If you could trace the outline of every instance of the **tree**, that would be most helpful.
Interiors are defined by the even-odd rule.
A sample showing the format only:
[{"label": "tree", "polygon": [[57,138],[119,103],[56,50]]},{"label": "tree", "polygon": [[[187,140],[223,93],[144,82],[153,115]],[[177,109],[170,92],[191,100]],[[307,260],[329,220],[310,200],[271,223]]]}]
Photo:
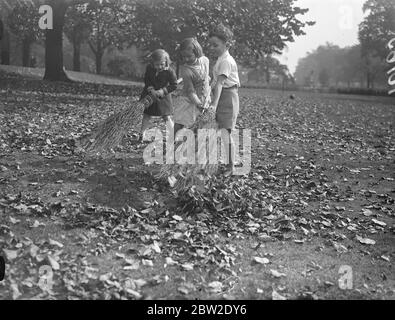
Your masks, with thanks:
[{"label": "tree", "polygon": [[395,2],[392,0],[367,0],[363,6],[363,10],[366,15],[364,19],[359,26],[359,38],[362,48],[362,55],[365,56],[370,55],[379,57],[384,60],[388,53],[386,46],[389,41],[395,36]]},{"label": "tree", "polygon": [[[361,23],[359,27],[359,38],[361,45],[361,52],[366,66],[365,71],[367,88],[370,88],[374,86],[375,73],[377,72],[376,66],[381,65],[388,53],[386,46],[389,41],[395,36],[395,2],[392,0],[367,0],[363,6],[363,10],[367,15]],[[379,71],[383,71],[381,67]]]},{"label": "tree", "polygon": [[[330,85],[351,87],[351,84],[358,83],[360,87],[364,81],[368,81],[367,85],[368,89],[372,87],[376,84],[385,85],[385,64],[377,57],[369,57],[368,63],[366,57],[362,57],[362,52],[361,45],[356,45],[351,47],[340,48],[329,43],[324,46],[320,46],[312,52],[307,54],[307,56],[299,60],[296,70],[295,75],[297,83],[303,85],[309,85],[310,82],[319,82],[324,86]],[[312,76],[312,71],[314,75],[318,75],[318,77]],[[370,76],[366,79],[367,74]]]},{"label": "tree", "polygon": [[80,55],[81,57],[81,46],[88,38],[90,30],[90,25],[89,21],[87,17],[87,4],[77,4],[77,5],[70,7],[66,14],[66,21],[64,31],[73,46],[73,71],[81,71]]},{"label": "tree", "polygon": [[0,39],[1,41],[4,35],[4,25],[2,20],[0,18]]},{"label": "tree", "polygon": [[30,66],[31,51],[31,47],[34,42],[39,39],[41,35],[41,31],[38,26],[39,17],[38,6],[38,1],[30,1],[32,2],[21,3],[17,3],[11,11],[8,16],[8,26],[12,33],[14,33],[21,42],[22,44],[22,65],[26,67]]},{"label": "tree", "polygon": [[1,64],[8,65],[10,64],[10,36],[8,28],[7,17],[12,7],[10,2],[6,0],[0,0],[0,23],[2,27],[2,35],[0,40],[1,56],[0,54]]},{"label": "tree", "polygon": [[305,14],[308,10],[294,6],[294,0],[281,0],[277,1],[265,0],[221,0],[217,1],[207,0],[165,0],[158,2],[154,0],[137,0],[136,7],[136,30],[139,41],[148,50],[158,47],[162,47],[174,55],[177,43],[183,38],[189,36],[196,36],[203,44],[207,43],[207,37],[210,29],[215,25],[221,22],[232,27],[235,38],[235,43],[232,54],[241,62],[246,65],[255,64],[254,60],[266,54],[280,53],[286,42],[293,41],[295,36],[304,34],[303,28],[308,25],[312,25],[312,22],[302,22],[295,17],[299,14]]},{"label": "tree", "polygon": [[101,1],[90,1],[86,8],[86,14],[90,27],[90,33],[88,37],[88,43],[96,59],[96,72],[100,75],[102,68],[102,58],[107,48],[111,46],[120,47],[128,30],[126,21],[129,21],[126,16],[131,12],[125,9],[124,2],[117,0],[103,0]]},{"label": "tree", "polygon": [[51,6],[53,13],[53,29],[49,29],[45,30],[45,71],[44,80],[55,81],[70,81],[64,69],[63,60],[63,30],[67,8],[73,3],[73,0],[46,0],[45,3]]},{"label": "tree", "polygon": [[325,87],[328,86],[329,82],[329,74],[326,68],[322,68],[320,71],[319,76],[318,74],[318,79],[321,85],[321,86]]},{"label": "tree", "polygon": [[257,81],[264,81],[268,84],[270,84],[272,79],[272,74],[278,79],[291,79],[291,77],[287,66],[280,63],[279,60],[270,55],[266,55],[257,60],[254,67],[250,71],[248,75],[249,79]]},{"label": "tree", "polygon": [[[310,82],[316,83],[317,81],[320,82],[320,74],[322,73],[323,78],[327,78],[326,85],[335,84],[339,81],[339,73],[342,68],[341,60],[342,50],[340,47],[326,42],[326,45],[322,45],[312,52],[307,54],[307,56],[299,60],[295,73],[296,81],[300,84],[305,85]],[[311,75],[312,71],[317,77]]]}]

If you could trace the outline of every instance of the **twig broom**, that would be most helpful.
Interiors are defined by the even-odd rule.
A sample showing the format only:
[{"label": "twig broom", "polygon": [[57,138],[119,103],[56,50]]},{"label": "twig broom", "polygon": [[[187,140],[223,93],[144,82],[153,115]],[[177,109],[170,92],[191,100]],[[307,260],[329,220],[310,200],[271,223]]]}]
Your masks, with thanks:
[{"label": "twig broom", "polygon": [[[218,159],[217,143],[217,134],[216,134],[217,126],[214,109],[208,106],[209,102],[209,98],[206,98],[205,103],[205,108],[199,116],[193,126],[189,129],[195,131],[199,129],[215,129],[213,130],[208,130],[210,135],[215,135],[214,137],[208,137],[208,143],[198,143],[195,155],[195,164],[180,164],[176,163],[163,165],[157,177],[161,179],[167,179],[171,187],[173,187],[178,194],[186,192],[193,186],[204,187],[205,181],[210,178],[217,172],[219,167],[217,162],[213,164],[209,163],[209,159],[211,159],[213,155],[212,153],[217,153],[214,155],[214,159]],[[186,150],[188,144],[184,143],[179,146],[178,153],[183,154]],[[202,160],[199,156],[206,153],[206,156]]]},{"label": "twig broom", "polygon": [[98,152],[110,149],[120,144],[123,138],[126,134],[131,125],[137,125],[144,110],[150,106],[154,101],[154,97],[148,95],[140,101],[133,102],[132,104],[121,111],[112,115],[98,126],[90,133],[80,138],[77,143],[79,148],[80,147],[87,151],[98,151]]}]

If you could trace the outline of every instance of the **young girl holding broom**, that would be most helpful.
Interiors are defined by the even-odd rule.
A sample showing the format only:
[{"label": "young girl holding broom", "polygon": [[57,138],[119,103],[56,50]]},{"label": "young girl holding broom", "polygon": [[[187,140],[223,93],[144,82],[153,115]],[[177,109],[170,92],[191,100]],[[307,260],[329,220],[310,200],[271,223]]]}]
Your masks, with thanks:
[{"label": "young girl holding broom", "polygon": [[171,116],[173,114],[173,110],[171,92],[177,89],[177,77],[175,72],[170,66],[171,61],[168,53],[162,49],[157,49],[150,54],[151,59],[151,63],[147,65],[144,79],[145,85],[140,100],[144,99],[149,94],[155,98],[155,100],[151,106],[144,110],[144,113],[142,123],[140,140],[143,141],[145,131],[150,125],[150,119],[154,116],[161,116],[170,130],[173,130],[174,126]]},{"label": "young girl holding broom", "polygon": [[225,174],[228,175],[232,174],[234,170],[234,145],[231,134],[235,127],[239,111],[239,103],[238,88],[240,84],[237,65],[233,57],[229,54],[229,50],[233,36],[232,30],[220,24],[211,31],[209,37],[210,51],[218,58],[213,68],[213,81],[211,86],[213,89],[213,99],[212,106],[216,111],[216,118],[218,125],[218,129],[226,129],[229,134],[229,148],[225,147],[229,161]]},{"label": "young girl holding broom", "polygon": [[203,50],[196,38],[185,38],[180,44],[179,49],[181,61],[182,63],[180,67],[180,75],[183,80],[183,87],[181,95],[174,111],[175,133],[184,127],[189,128],[194,124],[198,116],[204,108],[209,106],[210,99],[209,70],[209,59],[203,55]]},{"label": "young girl holding broom", "polygon": [[[180,95],[174,105],[174,113],[176,146],[175,151],[183,154],[185,145],[177,138],[177,132],[184,128],[193,129],[216,127],[216,122],[213,115],[211,122],[210,119],[202,119],[204,109],[208,108],[211,102],[210,95],[211,90],[209,72],[209,59],[203,55],[203,51],[196,38],[186,38],[179,44],[179,50],[181,63],[180,68],[180,76],[183,80],[183,87]],[[161,178],[167,177],[172,186],[176,185],[179,191],[184,191],[188,185],[196,184],[195,180],[198,174],[202,174],[202,170],[209,175],[209,167],[204,163],[200,163],[196,157],[197,163],[193,164],[181,164],[177,163],[163,166],[158,177]],[[206,147],[198,145],[197,154],[199,154],[200,148]]]}]

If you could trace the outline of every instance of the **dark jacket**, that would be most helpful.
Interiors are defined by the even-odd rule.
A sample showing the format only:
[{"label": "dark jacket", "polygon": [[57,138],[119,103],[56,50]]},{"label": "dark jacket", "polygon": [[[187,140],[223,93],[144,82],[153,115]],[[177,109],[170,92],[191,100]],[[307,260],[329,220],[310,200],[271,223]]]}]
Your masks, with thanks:
[{"label": "dark jacket", "polygon": [[177,89],[177,78],[176,74],[173,69],[170,68],[162,71],[157,74],[155,68],[150,64],[146,67],[145,79],[144,77],[145,86],[141,95],[141,99],[148,95],[148,87],[152,86],[156,90],[163,89],[165,96],[162,98],[156,101],[148,108],[143,112],[151,116],[159,116],[172,115],[173,113],[172,100],[171,93]]}]

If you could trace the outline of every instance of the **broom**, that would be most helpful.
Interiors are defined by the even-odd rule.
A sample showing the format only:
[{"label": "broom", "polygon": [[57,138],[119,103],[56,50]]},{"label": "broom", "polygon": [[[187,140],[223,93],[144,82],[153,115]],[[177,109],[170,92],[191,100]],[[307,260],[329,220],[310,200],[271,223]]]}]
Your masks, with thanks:
[{"label": "broom", "polygon": [[90,133],[80,138],[76,143],[79,148],[83,148],[87,152],[95,150],[98,151],[104,151],[119,145],[126,134],[131,125],[137,125],[140,121],[140,116],[146,108],[148,108],[155,100],[154,96],[148,95],[141,100],[134,102],[129,106],[123,110],[110,116],[110,117],[105,120]]},{"label": "broom", "polygon": [[[130,126],[134,126],[140,123],[140,117],[145,109],[149,107],[157,98],[149,94],[142,99],[142,100],[135,102],[130,106],[119,112],[114,114],[108,118],[101,124],[95,128],[92,132],[78,139],[76,142],[77,149],[83,149],[88,152],[96,150],[102,152],[120,144],[123,138],[127,133]],[[177,86],[182,82],[182,79],[177,79]]]},{"label": "broom", "polygon": [[[167,179],[171,187],[179,194],[188,190],[193,186],[199,186],[200,188],[204,188],[204,183],[209,179],[218,171],[218,163],[210,164],[209,161],[213,152],[217,152],[216,149],[217,140],[215,131],[209,131],[215,134],[215,139],[209,139],[209,144],[198,144],[198,147],[195,153],[195,164],[167,164],[162,166],[157,178],[162,179]],[[216,117],[216,113],[214,109],[206,106],[210,103],[208,95],[205,100],[203,112],[198,117],[196,121],[190,129],[190,130],[203,129],[217,129]],[[180,147],[179,151],[182,155],[187,149],[187,144],[183,143]],[[208,148],[209,154],[204,161],[199,160],[199,155],[207,152]]]}]

